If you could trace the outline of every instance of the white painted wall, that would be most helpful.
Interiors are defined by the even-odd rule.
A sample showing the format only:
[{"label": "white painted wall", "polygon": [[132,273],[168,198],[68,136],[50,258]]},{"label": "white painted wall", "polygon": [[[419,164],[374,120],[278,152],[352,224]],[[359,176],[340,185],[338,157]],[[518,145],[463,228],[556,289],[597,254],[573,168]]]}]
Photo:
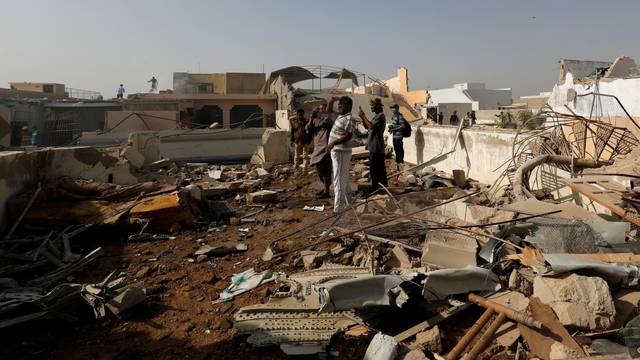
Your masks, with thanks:
[{"label": "white painted wall", "polygon": [[[554,86],[548,101],[555,111],[566,113],[568,112],[564,105],[566,105],[573,111],[582,116],[589,117],[594,96],[585,96],[581,97],[571,96],[573,91],[578,95],[596,91],[593,85],[587,85],[579,83],[574,84],[574,77],[572,73],[567,74],[565,82]],[[617,96],[629,113],[635,117],[640,117],[640,78],[630,78],[626,79],[610,79],[599,81],[599,93],[613,95]],[[595,98],[602,104],[602,111],[596,115],[608,117],[626,117],[624,111],[613,98],[603,97],[600,96]]]},{"label": "white painted wall", "polygon": [[470,103],[473,110],[496,109],[500,106],[508,105],[512,105],[512,93],[511,89],[484,89],[484,83],[464,83],[455,85],[452,88],[429,90],[430,97],[428,101],[428,106],[437,106],[442,103]]},{"label": "white painted wall", "polygon": [[[214,129],[168,130],[158,131],[160,138],[160,153],[163,158],[169,158],[176,161],[209,161],[232,160],[249,160],[256,149],[262,142],[262,136],[266,128],[246,128],[244,129]],[[84,132],[80,140],[80,145],[99,146],[103,147],[116,146],[126,143],[129,133],[107,133],[100,135],[94,132]]]},{"label": "white painted wall", "polygon": [[[462,169],[470,177],[484,183],[491,184],[499,177],[501,170],[493,171],[511,158],[512,144],[516,133],[512,130],[483,127],[474,127],[462,130],[462,141],[456,145],[455,152],[432,164],[435,168],[449,173],[455,169]],[[451,126],[424,125],[415,128],[411,137],[405,139],[405,161],[415,164],[420,164],[448,152],[453,148],[457,127]]]}]

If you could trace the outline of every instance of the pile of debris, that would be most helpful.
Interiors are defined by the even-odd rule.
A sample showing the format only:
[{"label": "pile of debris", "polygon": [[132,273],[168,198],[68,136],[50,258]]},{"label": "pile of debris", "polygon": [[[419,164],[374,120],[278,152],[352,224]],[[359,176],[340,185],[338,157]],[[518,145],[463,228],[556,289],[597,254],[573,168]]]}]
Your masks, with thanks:
[{"label": "pile of debris", "polygon": [[[447,359],[520,358],[564,359],[600,355],[611,357],[637,355],[637,313],[640,291],[634,290],[640,278],[640,250],[629,222],[606,219],[570,203],[558,204],[530,199],[497,206],[481,189],[486,188],[467,179],[462,181],[426,169],[415,178],[439,179],[441,187],[435,188],[422,179],[399,195],[387,193],[356,202],[350,209],[339,215],[330,215],[272,242],[264,257],[265,265],[286,263],[288,268],[304,270],[290,275],[278,274],[273,277],[278,285],[266,303],[242,308],[235,314],[234,327],[239,334],[249,334],[247,341],[255,346],[279,345],[287,355],[341,351],[331,348],[330,341],[336,332],[349,336],[373,336],[364,359],[419,359],[443,356]],[[303,246],[287,239],[315,229],[324,229]],[[475,323],[460,321],[462,312],[473,313],[474,306],[484,309]],[[398,323],[408,323],[406,330],[397,330]]]}]

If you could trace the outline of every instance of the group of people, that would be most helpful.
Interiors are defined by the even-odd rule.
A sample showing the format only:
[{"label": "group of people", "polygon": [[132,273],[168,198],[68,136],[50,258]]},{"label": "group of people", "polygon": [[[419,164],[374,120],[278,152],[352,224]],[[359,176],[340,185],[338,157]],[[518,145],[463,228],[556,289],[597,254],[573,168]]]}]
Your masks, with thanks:
[{"label": "group of people", "polygon": [[[467,112],[465,117],[463,119],[465,125],[470,126],[476,123],[476,113],[472,110],[471,112]],[[456,110],[454,110],[450,117],[449,122],[452,125],[456,125],[460,123],[460,118]],[[434,119],[437,124],[442,125],[443,123],[443,112],[441,111],[436,114],[432,115],[436,118]]]},{"label": "group of people", "polygon": [[[149,92],[152,93],[157,93],[158,91],[158,80],[154,77],[156,76],[152,76],[152,78],[146,83],[151,83],[151,88]],[[116,92],[116,95],[117,99],[123,99],[125,93],[125,89],[123,85],[124,84],[120,84]]]},{"label": "group of people", "polygon": [[[350,162],[355,141],[357,125],[357,119],[352,115],[353,101],[347,96],[332,97],[329,102],[314,108],[309,119],[305,118],[305,110],[297,109],[296,116],[291,119],[291,139],[294,149],[294,165],[296,169],[307,167],[307,157],[309,146],[314,144],[309,163],[316,166],[319,177],[324,187],[316,195],[320,198],[330,198],[329,190],[332,183],[334,188],[334,212],[338,213],[346,210],[351,202]],[[410,134],[410,125],[400,112],[397,103],[389,107],[393,115],[388,128],[381,100],[377,98],[370,101],[370,110],[374,115],[370,120],[360,107],[358,115],[367,132],[367,148],[369,155],[370,176],[373,191],[382,186],[388,186],[385,162],[385,150],[384,135],[385,127],[392,135],[396,162],[398,171],[404,160],[403,138]],[[337,101],[337,112],[334,112],[334,106]]]}]

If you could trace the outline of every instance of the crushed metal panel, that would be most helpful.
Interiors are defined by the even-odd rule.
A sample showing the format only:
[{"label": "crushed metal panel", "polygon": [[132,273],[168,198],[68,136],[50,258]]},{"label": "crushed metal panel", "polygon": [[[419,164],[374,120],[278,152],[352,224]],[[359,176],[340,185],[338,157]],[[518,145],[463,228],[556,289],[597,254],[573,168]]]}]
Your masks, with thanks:
[{"label": "crushed metal panel", "polygon": [[249,334],[248,342],[256,346],[280,345],[281,349],[288,354],[312,354],[324,349],[334,334],[360,322],[358,316],[352,311],[340,311],[319,313],[321,305],[320,298],[315,285],[338,279],[349,279],[372,276],[371,269],[367,268],[326,264],[320,268],[280,278],[277,280],[281,285],[277,292],[271,296],[266,304],[260,304],[244,307],[238,310],[234,316],[234,327],[239,334]]},{"label": "crushed metal panel", "polygon": [[473,291],[494,291],[500,289],[500,283],[498,277],[491,271],[487,269],[470,266],[465,268],[449,269],[437,270],[426,273],[426,278],[424,284],[423,296],[428,300],[441,300],[450,295],[463,293],[467,293]]},{"label": "crushed metal panel", "polygon": [[625,264],[610,264],[594,260],[584,259],[569,255],[553,254],[544,254],[545,261],[550,265],[550,269],[545,271],[540,275],[549,276],[569,272],[576,273],[588,273],[592,275],[596,274],[604,279],[611,285],[618,285],[627,287],[637,285],[640,277],[640,270],[637,266]]},{"label": "crushed metal panel", "polygon": [[317,290],[320,296],[321,306],[321,311],[333,311],[340,310],[357,309],[369,306],[385,306],[392,305],[393,299],[389,290],[398,286],[405,281],[402,277],[393,275],[375,275],[373,276],[337,281],[332,281],[317,286]]}]

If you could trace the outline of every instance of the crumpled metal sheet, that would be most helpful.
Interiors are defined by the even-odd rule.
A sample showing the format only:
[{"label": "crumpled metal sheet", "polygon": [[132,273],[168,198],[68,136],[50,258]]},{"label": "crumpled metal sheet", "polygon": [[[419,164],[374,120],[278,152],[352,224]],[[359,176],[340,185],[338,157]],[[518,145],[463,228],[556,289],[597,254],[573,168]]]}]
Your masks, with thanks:
[{"label": "crumpled metal sheet", "polygon": [[495,291],[500,289],[500,283],[498,277],[490,270],[478,267],[469,266],[462,268],[456,268],[437,270],[425,273],[427,277],[424,281],[423,295],[426,300],[444,300],[447,296],[474,291]]},{"label": "crumpled metal sheet", "polygon": [[630,229],[630,224],[627,222],[613,222],[602,220],[576,220],[544,218],[530,220],[536,227],[534,234],[526,237],[525,241],[529,242],[535,245],[545,253],[595,253],[599,252],[601,247],[605,247],[614,244],[621,244],[626,242],[626,234]]},{"label": "crumpled metal sheet", "polygon": [[316,286],[320,299],[321,306],[320,311],[333,311],[355,309],[372,306],[387,306],[395,304],[394,295],[398,293],[390,291],[405,281],[402,277],[394,275],[374,275],[371,276],[325,283]]},{"label": "crumpled metal sheet", "polygon": [[570,272],[575,272],[587,275],[593,275],[601,277],[611,285],[616,285],[628,287],[637,285],[640,277],[640,270],[637,266],[625,264],[613,264],[579,258],[570,255],[558,254],[544,254],[545,261],[549,264],[550,268],[539,273],[544,276],[550,276]]}]

